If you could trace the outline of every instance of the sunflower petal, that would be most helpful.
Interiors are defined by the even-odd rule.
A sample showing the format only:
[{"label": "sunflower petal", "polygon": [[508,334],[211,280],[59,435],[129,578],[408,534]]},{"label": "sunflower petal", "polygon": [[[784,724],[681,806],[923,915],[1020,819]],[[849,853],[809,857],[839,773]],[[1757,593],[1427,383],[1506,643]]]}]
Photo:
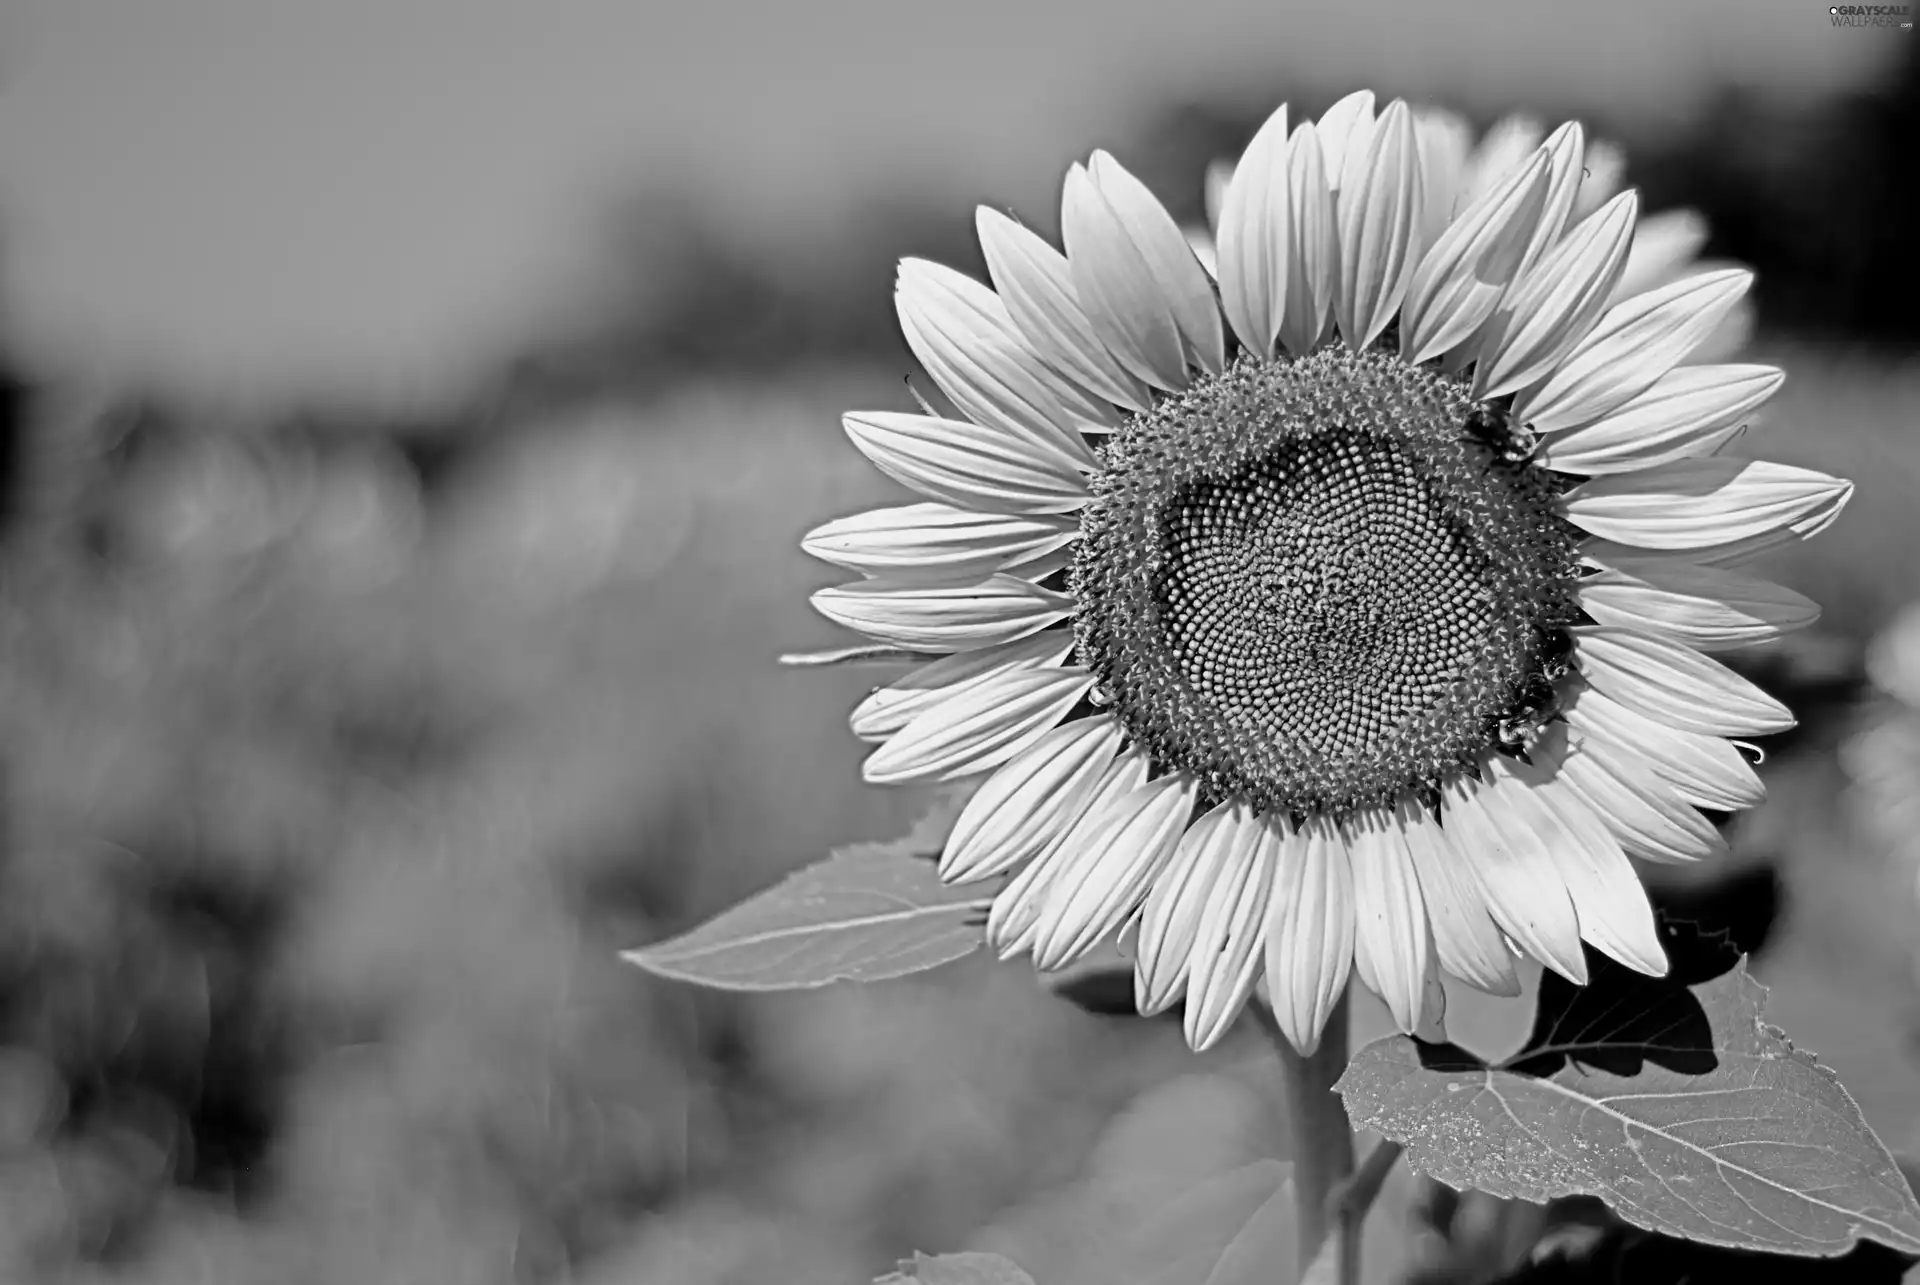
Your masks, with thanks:
[{"label": "sunflower petal", "polygon": [[1372,90],[1359,90],[1345,96],[1329,107],[1314,124],[1325,166],[1328,189],[1337,194],[1343,190],[1347,168],[1353,158],[1364,151],[1374,125],[1376,99]]},{"label": "sunflower petal", "polygon": [[1761,735],[1790,729],[1796,723],[1787,707],[1723,665],[1683,645],[1611,625],[1574,627],[1576,665],[1596,690],[1658,722],[1698,734],[1731,737]]},{"label": "sunflower petal", "polygon": [[[1490,398],[1504,395],[1536,381],[1592,330],[1624,265],[1638,208],[1638,195],[1630,191],[1613,199],[1569,232],[1517,278],[1495,307],[1482,333],[1473,384],[1475,397]],[[1548,200],[1553,195],[1549,179]]]},{"label": "sunflower petal", "polygon": [[1659,863],[1691,862],[1723,853],[1727,847],[1714,826],[1679,795],[1674,786],[1608,742],[1568,727],[1567,751],[1559,766],[1568,786],[1584,800],[1631,856]]},{"label": "sunflower petal", "polygon": [[1093,685],[1093,675],[1076,667],[1067,669],[1037,669],[1009,675],[1003,682],[986,685],[927,710],[869,755],[862,770],[869,784],[888,785],[945,781],[997,768],[1058,724]]},{"label": "sunflower petal", "polygon": [[939,652],[972,650],[1027,637],[1067,617],[1072,612],[1072,599],[1016,577],[998,574],[975,585],[926,587],[871,580],[817,591],[811,599],[815,608],[832,620],[888,644],[911,650]]},{"label": "sunflower petal", "polygon": [[1543,138],[1543,130],[1537,121],[1523,115],[1513,115],[1496,122],[1483,137],[1469,161],[1466,183],[1460,202],[1465,205],[1480,201],[1537,153]]},{"label": "sunflower petal", "polygon": [[1593,140],[1586,145],[1584,160],[1584,171],[1571,216],[1575,220],[1582,220],[1619,192],[1625,175],[1626,157],[1621,148],[1605,140]]},{"label": "sunflower petal", "polygon": [[1651,908],[1642,886],[1620,846],[1583,801],[1551,770],[1564,750],[1564,735],[1544,741],[1537,751],[1541,763],[1530,764],[1496,755],[1488,768],[1490,785],[1531,830],[1564,881],[1578,920],[1582,939],[1618,962],[1651,976],[1664,976],[1669,969]]},{"label": "sunflower petal", "polygon": [[909,577],[931,583],[974,582],[997,571],[1018,569],[1030,579],[1033,564],[1065,549],[1078,535],[1077,522],[1054,515],[1016,516],[984,514],[936,502],[871,510],[828,522],[802,538],[802,550],[826,562],[872,577]]},{"label": "sunflower petal", "polygon": [[1411,1033],[1421,1024],[1428,967],[1432,952],[1427,913],[1417,873],[1398,815],[1372,808],[1356,820],[1349,850],[1356,926],[1354,967],[1364,984],[1382,997],[1401,1032]]},{"label": "sunflower petal", "polygon": [[1122,750],[1105,771],[1079,818],[1052,839],[995,897],[986,928],[987,942],[1004,959],[1033,948],[1043,907],[1084,852],[1084,839],[1089,830],[1102,826],[1119,803],[1146,785],[1150,763],[1147,755],[1134,746]]},{"label": "sunflower petal", "polygon": [[850,718],[851,730],[863,740],[884,740],[932,706],[962,694],[977,684],[996,681],[1001,672],[1062,665],[1071,651],[1074,639],[1069,631],[1043,632],[1020,640],[946,656],[923,665],[886,686],[878,688],[854,708]]},{"label": "sunflower petal", "polygon": [[1413,364],[1424,362],[1462,343],[1488,319],[1518,270],[1530,230],[1545,198],[1548,170],[1546,157],[1539,154],[1479,200],[1440,234],[1411,277],[1402,316],[1401,349],[1404,359]]},{"label": "sunflower petal", "polygon": [[1272,114],[1249,144],[1221,200],[1218,241],[1221,306],[1244,348],[1263,358],[1271,355],[1285,305],[1289,259],[1289,199],[1287,188],[1288,111],[1284,106]]},{"label": "sunflower petal", "polygon": [[1462,776],[1449,783],[1442,792],[1444,822],[1494,921],[1521,949],[1579,986],[1587,982],[1587,966],[1580,946],[1579,923],[1563,879],[1555,863],[1509,805],[1506,793]]},{"label": "sunflower petal", "polygon": [[1016,433],[986,425],[895,412],[859,412],[846,415],[842,423],[853,442],[884,474],[931,498],[985,512],[1037,514],[1070,512],[1085,505],[1088,495],[1086,479],[1071,456]]},{"label": "sunflower petal", "polygon": [[1567,122],[1554,130],[1540,145],[1549,160],[1549,186],[1542,212],[1522,261],[1521,275],[1525,276],[1559,243],[1571,218],[1583,179],[1585,140],[1584,128],[1578,122]]},{"label": "sunflower petal", "polygon": [[1302,1056],[1316,1050],[1324,1027],[1344,989],[1351,969],[1355,934],[1352,877],[1345,838],[1330,821],[1314,817],[1298,830],[1283,830],[1277,818],[1269,816],[1262,822],[1276,830],[1276,869],[1266,934],[1266,978],[1276,1023]]},{"label": "sunflower petal", "polygon": [[1710,455],[1737,435],[1751,415],[1771,397],[1785,379],[1780,370],[1765,365],[1698,365],[1676,368],[1606,416],[1588,425],[1549,436],[1541,449],[1541,460],[1559,472],[1591,476],[1640,470],[1684,458]]},{"label": "sunflower petal", "polygon": [[1658,561],[1616,565],[1614,569],[1581,580],[1579,588],[1583,610],[1598,623],[1650,633],[1705,651],[1721,650],[1761,643],[1812,623],[1819,617],[1818,604],[1791,590],[1764,580],[1721,569]]},{"label": "sunflower petal", "polygon": [[1173,317],[1192,364],[1217,375],[1225,368],[1224,330],[1213,284],[1198,262],[1178,224],[1142,182],[1105,151],[1094,152],[1088,172],[1119,220],[1147,267]]},{"label": "sunflower petal", "polygon": [[896,286],[896,309],[907,344],[948,398],[974,421],[1028,436],[1071,458],[1085,471],[1091,471],[1095,462],[1080,433],[1087,430],[1111,430],[1121,419],[1113,407],[1092,397],[1048,367],[1018,331],[1000,298],[982,284],[946,266],[911,257],[901,261]]},{"label": "sunflower petal", "polygon": [[1708,235],[1706,221],[1692,209],[1676,209],[1647,216],[1638,225],[1625,269],[1611,296],[1611,304],[1669,284],[1678,279],[1697,261]]},{"label": "sunflower petal", "polygon": [[1286,298],[1278,337],[1287,351],[1300,356],[1312,351],[1326,336],[1338,284],[1339,226],[1326,163],[1317,127],[1311,122],[1300,125],[1290,138],[1286,152],[1289,238],[1287,243]]},{"label": "sunflower petal", "polygon": [[1247,997],[1258,969],[1260,936],[1271,891],[1275,843],[1244,802],[1230,802],[1216,807],[1188,828],[1168,869],[1156,880],[1142,910],[1136,945],[1136,1000],[1141,1014],[1164,1012],[1186,990],[1190,1041],[1203,1048],[1219,1037]]},{"label": "sunflower petal", "polygon": [[1252,993],[1262,971],[1264,959],[1264,931],[1278,865],[1279,836],[1250,817],[1235,841],[1239,860],[1231,878],[1217,883],[1201,917],[1188,980],[1184,1024],[1188,1044],[1196,1051],[1205,1051],[1227,1033]]},{"label": "sunflower petal", "polygon": [[1176,392],[1189,384],[1186,354],[1176,316],[1152,269],[1128,232],[1128,227],[1087,169],[1077,163],[1069,170],[1062,191],[1062,234],[1075,291],[1101,343],[1130,374],[1156,387]]},{"label": "sunflower petal", "polygon": [[1562,500],[1567,518],[1589,532],[1624,544],[1657,549],[1707,548],[1757,536],[1782,526],[1800,529],[1817,517],[1826,517],[1851,495],[1852,483],[1822,473],[1783,464],[1716,456],[1678,461],[1631,473],[1594,478],[1567,493]]},{"label": "sunflower petal", "polygon": [[1434,245],[1451,220],[1463,192],[1472,140],[1471,130],[1466,121],[1456,113],[1443,109],[1425,107],[1414,110],[1424,180],[1425,204],[1421,219],[1419,241],[1422,251]]},{"label": "sunflower petal", "polygon": [[1040,911],[1033,953],[1037,967],[1050,971],[1071,962],[1116,930],[1139,905],[1174,852],[1189,819],[1197,789],[1192,779],[1179,772],[1151,781],[1119,800],[1068,838],[1061,855],[1071,861]]},{"label": "sunflower petal", "polygon": [[1657,775],[1671,783],[1677,795],[1696,806],[1731,812],[1755,806],[1765,798],[1765,789],[1757,774],[1735,746],[1719,736],[1688,732],[1647,717],[1593,688],[1579,691],[1562,710],[1569,726],[1577,733],[1598,744],[1598,752],[1611,755],[1613,761],[1644,762]]},{"label": "sunflower petal", "polygon": [[1552,432],[1592,421],[1627,403],[1672,369],[1709,336],[1751,287],[1752,273],[1731,269],[1697,274],[1615,304],[1602,315],[1592,332],[1569,353],[1549,378],[1515,398],[1514,415],[1541,432]]},{"label": "sunflower petal", "polygon": [[939,877],[950,883],[965,883],[1001,874],[1034,857],[1081,818],[1122,744],[1123,733],[1117,719],[1103,715],[1075,720],[1049,730],[984,782],[963,807],[946,839],[939,865]]},{"label": "sunflower petal", "polygon": [[976,228],[991,279],[1013,322],[1041,358],[1094,394],[1128,410],[1145,411],[1152,407],[1152,397],[1144,383],[1124,370],[1100,340],[1078,297],[1066,257],[1038,236],[998,211],[982,206],[976,211]]},{"label": "sunflower petal", "polygon": [[1424,217],[1425,199],[1421,184],[1418,140],[1407,104],[1396,101],[1380,117],[1356,166],[1351,156],[1338,207],[1340,234],[1340,286],[1335,300],[1342,337],[1352,349],[1366,349],[1386,326],[1401,304],[1418,252],[1420,220]]},{"label": "sunflower petal", "polygon": [[1520,983],[1513,959],[1490,915],[1479,885],[1467,868],[1467,858],[1456,849],[1454,837],[1411,800],[1401,802],[1396,813],[1418,876],[1439,961],[1446,970],[1489,993],[1510,996],[1520,993]]}]

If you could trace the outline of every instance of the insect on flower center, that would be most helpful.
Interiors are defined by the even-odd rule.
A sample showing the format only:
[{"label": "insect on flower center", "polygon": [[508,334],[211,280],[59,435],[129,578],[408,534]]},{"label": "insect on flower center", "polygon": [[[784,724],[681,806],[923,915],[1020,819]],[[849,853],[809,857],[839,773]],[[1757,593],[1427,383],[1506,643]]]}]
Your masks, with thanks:
[{"label": "insect on flower center", "polygon": [[1162,768],[1191,771],[1215,800],[1242,795],[1264,810],[1341,815],[1412,791],[1429,792],[1491,751],[1550,674],[1565,627],[1576,619],[1574,533],[1555,512],[1552,474],[1508,457],[1463,428],[1475,408],[1464,385],[1434,370],[1406,365],[1387,352],[1329,349],[1295,361],[1242,361],[1125,424],[1106,448],[1074,565],[1078,649],[1131,734]]}]

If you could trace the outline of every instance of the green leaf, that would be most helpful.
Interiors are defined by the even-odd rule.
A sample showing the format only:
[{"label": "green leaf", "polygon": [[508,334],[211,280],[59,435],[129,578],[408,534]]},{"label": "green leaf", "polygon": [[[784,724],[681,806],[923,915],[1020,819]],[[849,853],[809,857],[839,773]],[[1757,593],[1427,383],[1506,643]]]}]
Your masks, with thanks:
[{"label": "green leaf", "polygon": [[916,1252],[913,1259],[900,1261],[898,1271],[876,1279],[875,1285],[1035,1285],[1031,1276],[1011,1261],[997,1254],[969,1252],[931,1256]]},{"label": "green leaf", "polygon": [[1833,1073],[1761,1020],[1765,989],[1747,975],[1744,957],[1688,928],[1668,928],[1671,975],[1647,978],[1590,952],[1590,984],[1582,989],[1551,975],[1541,985],[1533,1034],[1519,1054],[1491,1066],[1458,1046],[1425,1044],[1399,1035],[1376,1041],[1358,1052],[1338,1086],[1356,1123],[1406,1144],[1409,1163],[1450,1185],[1536,1201],[1574,1194],[1595,1195],[1636,1226],[1708,1244],[1808,1256],[1838,1256],[1866,1237],[1908,1252],[1920,1251],[1920,1208],[1900,1171]]},{"label": "green leaf", "polygon": [[657,975],[726,990],[757,991],[812,988],[840,981],[878,981],[926,970],[965,956],[981,945],[992,885],[947,886],[938,879],[934,859],[959,804],[949,798],[901,840],[839,848],[827,860],[805,868],[681,936],[622,954],[623,959]]}]

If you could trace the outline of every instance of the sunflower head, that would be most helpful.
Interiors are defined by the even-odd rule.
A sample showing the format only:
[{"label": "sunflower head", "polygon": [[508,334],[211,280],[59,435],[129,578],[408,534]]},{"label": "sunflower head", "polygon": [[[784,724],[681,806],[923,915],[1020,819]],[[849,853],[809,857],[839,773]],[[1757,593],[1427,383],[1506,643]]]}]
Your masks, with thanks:
[{"label": "sunflower head", "polygon": [[1402,362],[1389,351],[1330,347],[1296,359],[1257,361],[1245,358],[1127,422],[1103,449],[1073,568],[1077,653],[1128,730],[1161,769],[1189,772],[1213,803],[1236,797],[1298,821],[1318,813],[1341,819],[1409,793],[1432,799],[1449,774],[1472,769],[1543,681],[1578,613],[1576,533],[1554,507],[1559,491],[1547,470],[1509,461],[1465,429],[1476,405],[1462,380]]},{"label": "sunflower head", "polygon": [[1754,772],[1733,741],[1790,726],[1786,709],[1706,654],[1766,640],[1815,618],[1806,598],[1731,568],[1759,551],[1816,533],[1841,510],[1851,486],[1821,474],[1721,454],[1781,382],[1771,367],[1722,363],[1750,274],[1693,265],[1705,233],[1692,214],[1642,216],[1614,155],[1568,124],[1545,137],[1523,120],[1500,125],[1476,146],[1459,121],[1358,93],[1309,122],[1276,112],[1210,194],[1218,236],[1192,244],[1144,186],[1104,152],[1068,172],[1060,208],[1064,253],[1002,214],[978,219],[993,288],[931,263],[903,264],[897,300],[906,339],[959,415],[850,414],[848,434],[879,468],[927,499],[828,523],[805,547],[868,578],[815,595],[820,610],[887,647],[927,654],[927,663],[873,693],[853,714],[874,782],[978,780],[940,858],[949,881],[1005,877],[988,920],[991,942],[1054,969],[1130,925],[1142,1011],[1185,1000],[1187,1036],[1199,1048],[1221,1037],[1263,973],[1279,1025],[1308,1050],[1352,973],[1380,993],[1404,1030],[1433,1019],[1439,969],[1498,993],[1516,989],[1516,952],[1583,982],[1583,943],[1651,974],[1667,966],[1632,859],[1689,862],[1722,847],[1700,809],[1737,810],[1761,797]]}]

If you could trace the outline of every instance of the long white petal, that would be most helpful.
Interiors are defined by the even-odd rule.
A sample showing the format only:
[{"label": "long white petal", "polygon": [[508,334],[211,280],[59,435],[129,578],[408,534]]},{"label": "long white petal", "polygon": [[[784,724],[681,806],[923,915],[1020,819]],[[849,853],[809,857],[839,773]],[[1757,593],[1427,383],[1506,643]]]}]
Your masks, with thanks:
[{"label": "long white petal", "polygon": [[1668,970],[1651,907],[1643,888],[1621,848],[1582,799],[1547,767],[1554,757],[1551,747],[1542,746],[1538,765],[1496,756],[1489,766],[1489,786],[1529,828],[1561,874],[1574,907],[1583,940],[1624,965],[1652,976],[1664,976]]},{"label": "long white petal", "polygon": [[1139,905],[1174,852],[1191,814],[1197,786],[1186,774],[1176,773],[1151,781],[1107,808],[1094,824],[1068,838],[1062,853],[1071,861],[1046,901],[1036,924],[1034,956],[1037,967],[1050,971],[1071,962],[1116,930]]},{"label": "long white petal", "polygon": [[1680,796],[1673,784],[1660,778],[1651,766],[1642,763],[1609,742],[1567,726],[1567,751],[1558,766],[1568,786],[1582,797],[1629,854],[1644,860],[1665,863],[1690,862],[1724,853],[1726,844],[1713,825]]},{"label": "long white petal", "polygon": [[1614,290],[1611,302],[1617,302],[1670,283],[1685,274],[1696,262],[1708,236],[1706,221],[1692,209],[1676,209],[1650,215],[1640,221],[1626,267]]},{"label": "long white petal", "polygon": [[1217,234],[1221,221],[1226,192],[1237,169],[1235,162],[1222,159],[1210,163],[1203,177],[1203,201],[1208,227]]},{"label": "long white petal", "polygon": [[1329,190],[1337,193],[1343,190],[1344,178],[1352,158],[1364,151],[1374,126],[1375,96],[1372,90],[1359,90],[1345,96],[1328,108],[1314,125],[1324,159]]},{"label": "long white petal", "polygon": [[817,591],[811,599],[815,608],[832,620],[888,644],[909,650],[935,652],[966,651],[1027,637],[1070,615],[1072,599],[1016,577],[998,574],[973,586],[919,586],[871,580]]},{"label": "long white petal", "polygon": [[1473,135],[1466,121],[1455,112],[1425,106],[1413,112],[1419,142],[1425,199],[1419,241],[1423,253],[1435,244],[1455,213],[1464,190]]},{"label": "long white petal", "polygon": [[1071,512],[1085,505],[1088,494],[1086,479],[1072,456],[1005,429],[960,421],[892,412],[858,412],[843,416],[844,429],[861,452],[889,477],[934,499],[979,511],[1026,514]]},{"label": "long white petal", "polygon": [[1286,273],[1286,297],[1279,338],[1287,351],[1299,356],[1310,352],[1326,337],[1338,284],[1339,230],[1336,209],[1318,130],[1312,123],[1304,123],[1295,130],[1287,146],[1288,240],[1288,267]]},{"label": "long white petal", "polygon": [[1599,475],[1639,470],[1685,458],[1710,455],[1733,438],[1785,380],[1782,371],[1765,365],[1696,365],[1676,368],[1609,414],[1593,423],[1549,436],[1540,454],[1547,466],[1567,474]]},{"label": "long white petal", "polygon": [[1614,760],[1641,761],[1673,786],[1678,795],[1696,806],[1731,812],[1757,805],[1766,796],[1762,782],[1738,749],[1722,737],[1682,731],[1641,714],[1590,687],[1577,693],[1563,711],[1573,731],[1603,743],[1603,750],[1612,752]]},{"label": "long white petal", "polygon": [[1262,358],[1272,354],[1286,300],[1290,229],[1287,165],[1288,114],[1285,105],[1272,114],[1250,142],[1220,201],[1218,244],[1221,306],[1243,347]]},{"label": "long white petal", "polygon": [[1122,750],[1103,774],[1080,818],[1055,838],[1021,870],[995,898],[986,927],[987,942],[1003,959],[1033,948],[1042,909],[1083,852],[1086,832],[1105,826],[1113,808],[1146,784],[1151,761],[1137,746]]},{"label": "long white petal", "polygon": [[1185,348],[1174,310],[1148,262],[1128,232],[1128,227],[1086,168],[1075,163],[1064,179],[1062,202],[1062,233],[1075,292],[1098,338],[1126,371],[1154,386],[1171,391],[1183,390],[1190,381]]},{"label": "long white petal", "polygon": [[1078,525],[1071,519],[1053,515],[1020,516],[984,514],[936,502],[871,510],[829,522],[808,533],[801,542],[804,551],[829,563],[872,577],[912,578],[933,583],[974,582],[999,570],[1017,570],[1033,579],[1032,565],[1062,551],[1078,536]]},{"label": "long white petal", "polygon": [[1249,816],[1233,838],[1236,863],[1229,878],[1218,881],[1203,910],[1192,955],[1183,1022],[1187,1039],[1194,1051],[1204,1051],[1226,1034],[1252,993],[1263,969],[1266,922],[1278,869],[1279,835]]},{"label": "long white petal", "polygon": [[1181,997],[1190,973],[1202,915],[1216,885],[1232,877],[1237,857],[1239,823],[1248,813],[1242,802],[1222,803],[1194,821],[1181,838],[1173,858],[1149,892],[1143,906],[1135,946],[1135,980],[1136,1006],[1141,1015],[1157,1015]]},{"label": "long white petal", "polygon": [[1606,140],[1598,139],[1589,142],[1585,150],[1583,175],[1572,213],[1573,220],[1583,219],[1619,192],[1625,175],[1626,156],[1620,147]]},{"label": "long white petal", "polygon": [[1315,1051],[1327,1020],[1345,988],[1351,967],[1355,932],[1352,879],[1345,838],[1331,822],[1313,817],[1299,831],[1286,831],[1278,819],[1269,815],[1263,823],[1277,828],[1276,869],[1266,936],[1266,978],[1276,1023],[1303,1056]]},{"label": "long white petal", "polygon": [[1151,408],[1152,398],[1144,383],[1124,370],[1100,340],[1077,295],[1066,257],[1038,236],[996,210],[981,206],[976,213],[976,228],[993,283],[1012,320],[1036,352],[1056,368],[1098,396],[1127,409],[1143,411]]},{"label": "long white petal", "polygon": [[1513,959],[1489,913],[1487,903],[1453,836],[1415,802],[1400,803],[1398,815],[1419,880],[1439,961],[1446,970],[1488,993],[1511,996],[1520,993],[1520,983]]},{"label": "long white petal", "polygon": [[1555,129],[1541,144],[1541,149],[1549,157],[1549,183],[1547,196],[1532,238],[1522,260],[1521,273],[1523,277],[1559,243],[1571,219],[1583,178],[1585,143],[1584,128],[1577,122],[1567,122]]},{"label": "long white petal", "polygon": [[1610,567],[1619,562],[1675,561],[1714,566],[1738,566],[1785,548],[1803,543],[1817,535],[1835,520],[1852,495],[1849,487],[1837,491],[1792,525],[1779,527],[1740,539],[1696,548],[1667,550],[1638,547],[1596,537],[1585,538],[1578,545],[1582,561],[1597,567]]},{"label": "long white petal", "polygon": [[1443,819],[1496,924],[1524,951],[1580,986],[1585,984],[1588,972],[1580,944],[1578,920],[1562,876],[1550,856],[1539,849],[1538,840],[1506,804],[1501,792],[1460,776],[1443,789]]},{"label": "long white petal", "polygon": [[964,806],[947,837],[939,865],[940,878],[950,883],[965,883],[1003,873],[1035,856],[1080,819],[1121,746],[1124,731],[1110,714],[1074,720],[1047,732],[985,781]]},{"label": "long white petal", "polygon": [[1562,496],[1567,518],[1588,532],[1635,547],[1663,549],[1705,548],[1749,538],[1783,526],[1802,530],[1810,520],[1827,515],[1852,494],[1852,483],[1815,471],[1777,463],[1717,456],[1699,459],[1685,459],[1639,471],[1594,478]]},{"label": "long white petal", "polygon": [[1548,161],[1541,153],[1528,164],[1517,169],[1446,228],[1420,262],[1410,281],[1402,315],[1401,350],[1407,362],[1418,364],[1446,352],[1471,336],[1490,315],[1516,273],[1547,190]]},{"label": "long white petal", "polygon": [[1632,630],[1608,626],[1580,626],[1573,629],[1575,662],[1594,689],[1655,721],[1698,734],[1734,737],[1766,734],[1791,729],[1795,721],[1785,706],[1727,667],[1687,647]]},{"label": "long white petal", "polygon": [[1073,648],[1071,631],[1060,630],[1036,634],[1016,641],[945,656],[917,668],[888,685],[876,689],[851,711],[850,726],[855,735],[867,740],[882,740],[892,735],[930,707],[961,695],[979,683],[996,681],[1000,673],[1062,664]]},{"label": "long white petal", "polygon": [[1095,151],[1088,171],[1111,209],[1116,213],[1171,310],[1192,364],[1218,375],[1224,368],[1224,330],[1212,282],[1200,266],[1178,224],[1144,184],[1107,152]]},{"label": "long white petal", "polygon": [[1335,300],[1342,337],[1351,348],[1366,349],[1386,326],[1400,305],[1419,250],[1420,223],[1425,211],[1418,140],[1407,104],[1396,101],[1379,117],[1357,166],[1350,158],[1338,205],[1340,236],[1340,286]]},{"label": "long white petal", "polygon": [[1540,432],[1551,432],[1589,422],[1627,403],[1680,363],[1713,330],[1751,287],[1752,273],[1731,269],[1697,274],[1615,304],[1604,313],[1590,334],[1565,358],[1549,378],[1515,398],[1514,414]]},{"label": "long white petal", "polygon": [[1113,429],[1121,419],[1112,405],[1096,400],[1047,365],[1019,332],[1001,300],[984,285],[946,266],[911,257],[901,261],[896,287],[896,309],[907,344],[945,394],[973,420],[1027,435],[1072,459],[1089,472],[1095,464],[1080,432]]},{"label": "long white petal", "polygon": [[1532,268],[1525,269],[1497,304],[1482,333],[1473,386],[1476,397],[1499,397],[1537,381],[1592,330],[1624,265],[1638,206],[1637,193],[1628,191],[1610,201],[1543,254]]},{"label": "long white petal", "polygon": [[1731,571],[1673,562],[1627,563],[1579,582],[1582,609],[1599,624],[1618,626],[1664,637],[1703,651],[1731,649],[1764,642],[1815,622],[1820,608],[1808,598],[1782,586]]},{"label": "long white petal", "polygon": [[1093,685],[1093,675],[1076,667],[1068,669],[1038,669],[1010,675],[1004,683],[988,685],[924,712],[868,756],[863,767],[864,778],[871,784],[888,785],[945,781],[982,772],[1005,763],[1059,723]]},{"label": "long white petal", "polygon": [[1528,161],[1541,145],[1543,131],[1538,122],[1528,117],[1516,115],[1501,119],[1489,129],[1469,160],[1466,187],[1462,197],[1463,205],[1479,201]]},{"label": "long white petal", "polygon": [[1349,850],[1356,926],[1354,968],[1364,983],[1382,997],[1400,1030],[1411,1034],[1421,1023],[1427,972],[1432,952],[1427,913],[1416,869],[1399,815],[1375,808],[1362,813],[1353,820]]}]

